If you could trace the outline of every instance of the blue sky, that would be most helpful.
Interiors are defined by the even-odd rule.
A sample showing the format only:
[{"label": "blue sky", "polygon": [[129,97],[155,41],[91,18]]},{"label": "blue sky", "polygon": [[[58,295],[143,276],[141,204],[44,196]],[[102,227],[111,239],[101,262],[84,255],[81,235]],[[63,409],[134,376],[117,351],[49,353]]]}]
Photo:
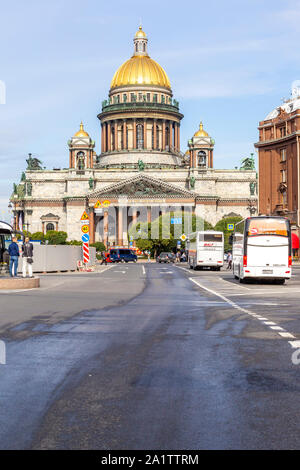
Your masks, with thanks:
[{"label": "blue sky", "polygon": [[300,50],[299,46],[300,14],[300,1],[255,0],[227,1],[213,0],[209,2],[189,0],[157,1],[145,2],[133,0],[108,2],[100,0],[70,0],[46,2],[17,0],[13,2],[2,2],[0,11],[1,25],[0,79],[6,83],[6,105],[0,105],[0,219],[6,217],[6,210],[13,183],[18,181],[26,165],[25,158],[29,152],[41,159],[47,168],[68,166],[67,140],[77,131],[81,120],[96,143],[96,151],[100,153],[100,128],[97,116],[115,70],[132,54],[132,39],[141,19],[149,40],[149,54],[164,67],[170,79],[174,95],[179,101],[184,116],[181,129],[182,152],[186,150],[186,143],[198,127],[200,119],[204,121],[204,127],[216,140],[214,164],[216,168],[232,168],[239,165],[241,158],[253,151],[253,143],[258,140],[257,125],[282,99],[290,96],[291,83],[300,78]]}]

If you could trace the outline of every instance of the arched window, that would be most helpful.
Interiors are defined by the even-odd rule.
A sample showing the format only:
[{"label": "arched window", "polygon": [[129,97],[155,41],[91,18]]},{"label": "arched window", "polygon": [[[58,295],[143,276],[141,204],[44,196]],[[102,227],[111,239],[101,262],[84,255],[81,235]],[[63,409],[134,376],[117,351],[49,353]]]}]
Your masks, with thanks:
[{"label": "arched window", "polygon": [[120,141],[121,145],[121,148],[123,151],[124,147],[124,138],[123,140],[124,132],[124,126],[122,123],[121,128],[121,140],[120,138],[121,142]]},{"label": "arched window", "polygon": [[152,130],[152,149],[157,150],[159,147],[159,127],[157,124],[156,127],[156,142],[154,142],[154,127],[155,125],[153,125]]},{"label": "arched window", "polygon": [[46,226],[46,232],[55,230],[54,224],[52,223],[48,223]]},{"label": "arched window", "polygon": [[136,139],[137,140],[136,144],[136,148],[139,149],[143,149],[144,147],[144,128],[143,124],[137,124],[137,128]]},{"label": "arched window", "polygon": [[83,153],[82,151],[77,153],[77,168],[80,170],[84,170],[85,166],[85,156],[84,151]]},{"label": "arched window", "polygon": [[112,147],[113,152],[115,149],[115,127],[113,126],[111,130]]},{"label": "arched window", "polygon": [[198,166],[201,167],[206,167],[206,152],[204,151],[199,151],[198,154]]},{"label": "arched window", "polygon": [[166,127],[165,130],[166,139],[165,137],[166,144],[166,148],[167,146],[169,149],[170,143],[170,134],[169,127]]}]

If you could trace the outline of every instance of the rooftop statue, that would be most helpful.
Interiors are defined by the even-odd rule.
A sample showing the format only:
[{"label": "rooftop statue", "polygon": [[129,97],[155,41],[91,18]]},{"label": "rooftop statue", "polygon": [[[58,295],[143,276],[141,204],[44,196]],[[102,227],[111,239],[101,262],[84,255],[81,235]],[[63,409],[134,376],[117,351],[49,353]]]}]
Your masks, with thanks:
[{"label": "rooftop statue", "polygon": [[26,159],[27,165],[27,170],[41,170],[43,169],[41,165],[42,165],[42,162],[37,158],[33,158],[31,153],[29,153],[29,157],[30,158]]},{"label": "rooftop statue", "polygon": [[240,170],[255,170],[255,162],[254,155],[252,152],[250,157],[246,157],[242,160],[242,164],[240,168]]}]

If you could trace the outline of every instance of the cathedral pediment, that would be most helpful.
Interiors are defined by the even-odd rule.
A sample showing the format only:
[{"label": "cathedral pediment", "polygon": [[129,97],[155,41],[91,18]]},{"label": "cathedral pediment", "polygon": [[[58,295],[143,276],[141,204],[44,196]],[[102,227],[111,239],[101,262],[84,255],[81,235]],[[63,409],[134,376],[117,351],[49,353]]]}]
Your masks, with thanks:
[{"label": "cathedral pediment", "polygon": [[192,192],[182,189],[158,179],[157,179],[143,175],[141,175],[122,181],[89,195],[89,198],[100,198],[107,197],[116,198],[124,196],[131,198],[143,198],[147,197],[154,198],[163,198],[167,197],[182,198],[193,198],[196,196]]}]

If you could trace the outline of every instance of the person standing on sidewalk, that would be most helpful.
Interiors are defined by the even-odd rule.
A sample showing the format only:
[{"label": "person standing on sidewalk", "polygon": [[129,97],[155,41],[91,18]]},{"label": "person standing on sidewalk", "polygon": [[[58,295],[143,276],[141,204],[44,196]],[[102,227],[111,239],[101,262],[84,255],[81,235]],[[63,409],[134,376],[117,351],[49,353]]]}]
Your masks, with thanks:
[{"label": "person standing on sidewalk", "polygon": [[30,243],[29,237],[25,237],[25,240],[22,246],[22,250],[23,272],[23,276],[25,279],[27,271],[28,270],[29,277],[32,278],[33,276],[33,271],[32,267],[33,259],[33,245],[34,244]]},{"label": "person standing on sidewalk", "polygon": [[[14,237],[12,239],[12,243],[10,244],[8,248],[8,252],[10,256],[9,269],[10,276],[13,277],[13,276],[17,277],[18,263],[20,254],[19,251],[19,247],[17,243],[17,239],[18,238]],[[13,267],[14,269],[14,275],[13,272]]]}]

